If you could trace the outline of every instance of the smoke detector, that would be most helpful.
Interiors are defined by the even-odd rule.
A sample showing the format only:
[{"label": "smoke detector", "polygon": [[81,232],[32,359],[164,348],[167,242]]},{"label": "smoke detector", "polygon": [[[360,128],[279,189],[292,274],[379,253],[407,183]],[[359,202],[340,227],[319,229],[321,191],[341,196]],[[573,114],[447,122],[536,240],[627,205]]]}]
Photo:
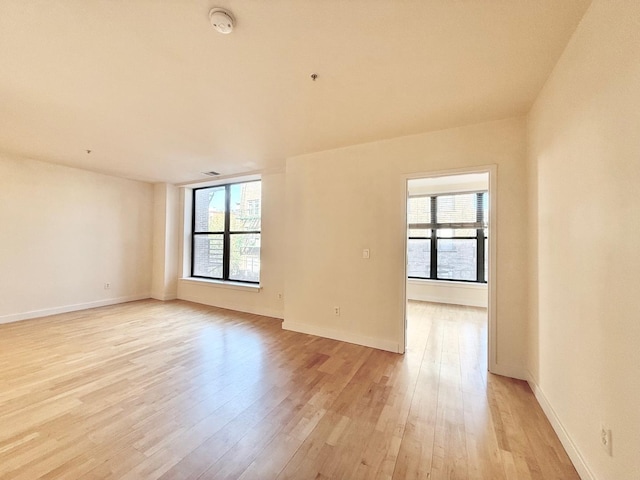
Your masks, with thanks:
[{"label": "smoke detector", "polygon": [[230,12],[224,9],[220,8],[212,8],[209,13],[209,18],[212,25],[217,32],[224,34],[228,34],[232,32],[234,27],[235,20]]}]

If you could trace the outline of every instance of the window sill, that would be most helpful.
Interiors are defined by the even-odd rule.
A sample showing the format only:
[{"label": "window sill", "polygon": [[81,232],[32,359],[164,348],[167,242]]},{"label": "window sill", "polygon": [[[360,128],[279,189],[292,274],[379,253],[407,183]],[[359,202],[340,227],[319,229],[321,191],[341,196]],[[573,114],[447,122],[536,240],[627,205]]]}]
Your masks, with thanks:
[{"label": "window sill", "polygon": [[411,278],[407,278],[407,284],[422,285],[445,286],[454,286],[457,288],[465,288],[479,290],[486,290],[488,283],[480,283],[459,281],[443,280],[423,279]]},{"label": "window sill", "polygon": [[180,282],[194,284],[211,286],[219,288],[224,288],[258,293],[262,287],[258,284],[251,284],[240,282],[227,281],[207,279],[191,277],[180,278]]}]

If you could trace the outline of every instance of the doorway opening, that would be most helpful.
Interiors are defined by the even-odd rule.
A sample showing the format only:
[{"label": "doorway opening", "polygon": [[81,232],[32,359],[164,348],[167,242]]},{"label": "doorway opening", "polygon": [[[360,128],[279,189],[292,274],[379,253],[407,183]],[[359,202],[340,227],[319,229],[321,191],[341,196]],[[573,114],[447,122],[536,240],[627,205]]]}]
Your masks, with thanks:
[{"label": "doorway opening", "polygon": [[491,369],[493,303],[491,294],[495,271],[492,255],[494,228],[493,169],[489,168],[475,171],[407,177],[406,202],[405,337],[405,353],[428,352],[430,348],[439,348],[460,364],[463,371],[480,373],[486,379],[486,372]]}]

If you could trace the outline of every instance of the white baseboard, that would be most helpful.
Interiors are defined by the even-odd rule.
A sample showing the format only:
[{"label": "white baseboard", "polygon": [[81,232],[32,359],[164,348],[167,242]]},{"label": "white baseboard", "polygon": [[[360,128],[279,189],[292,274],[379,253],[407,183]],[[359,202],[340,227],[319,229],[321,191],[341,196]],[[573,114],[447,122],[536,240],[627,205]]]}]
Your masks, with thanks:
[{"label": "white baseboard", "polygon": [[128,302],[146,299],[150,298],[149,293],[141,294],[83,303],[49,308],[2,316],[0,316],[0,324],[10,323],[25,320],[76,311]]},{"label": "white baseboard", "polygon": [[370,347],[395,353],[399,353],[399,343],[387,340],[374,338],[342,331],[300,323],[293,322],[285,320],[282,325],[283,329],[322,337],[360,345]]},{"label": "white baseboard", "polygon": [[528,382],[536,398],[542,409],[552,426],[582,480],[596,480],[596,478],[588,466],[584,458],[566,430],[542,390],[535,381],[532,374],[528,371]]},{"label": "white baseboard", "polygon": [[177,296],[178,299],[184,300],[215,307],[264,316],[281,319],[284,317],[283,311],[266,307],[258,306],[253,306],[245,304],[237,304],[217,301],[213,302],[210,299],[201,297],[197,295],[182,294]]}]

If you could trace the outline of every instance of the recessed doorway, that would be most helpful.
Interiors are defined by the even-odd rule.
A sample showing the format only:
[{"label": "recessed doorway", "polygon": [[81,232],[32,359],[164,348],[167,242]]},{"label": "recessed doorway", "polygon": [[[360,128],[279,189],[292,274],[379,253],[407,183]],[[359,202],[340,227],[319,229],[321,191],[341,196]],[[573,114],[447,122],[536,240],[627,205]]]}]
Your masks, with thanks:
[{"label": "recessed doorway", "polygon": [[[407,177],[406,202],[406,249],[405,290],[406,294],[405,321],[405,351],[423,342],[411,335],[421,337],[434,321],[440,326],[451,322],[450,332],[458,332],[461,348],[473,336],[474,351],[468,353],[484,372],[491,369],[491,334],[492,304],[490,292],[494,283],[494,271],[492,263],[493,229],[492,169],[485,170]],[[437,314],[444,318],[431,318]]]}]

